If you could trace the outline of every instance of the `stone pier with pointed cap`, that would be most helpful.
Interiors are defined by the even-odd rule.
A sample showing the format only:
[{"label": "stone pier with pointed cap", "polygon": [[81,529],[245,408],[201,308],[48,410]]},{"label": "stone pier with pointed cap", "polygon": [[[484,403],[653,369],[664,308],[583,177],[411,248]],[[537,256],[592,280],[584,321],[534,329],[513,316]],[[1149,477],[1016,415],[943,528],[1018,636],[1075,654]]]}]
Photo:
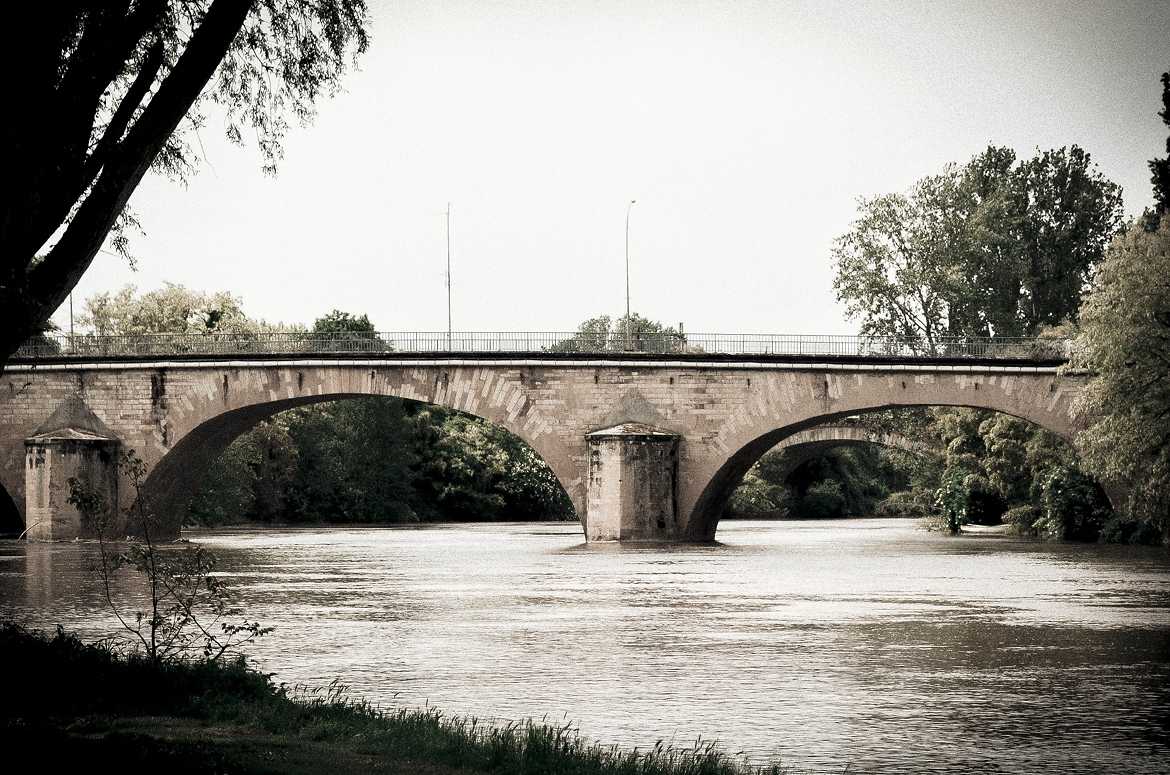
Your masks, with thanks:
[{"label": "stone pier with pointed cap", "polygon": [[117,460],[120,442],[116,436],[76,394],[65,399],[50,416],[25,441],[26,535],[32,540],[68,540],[80,537],[92,537],[92,526],[86,524],[76,507],[69,502],[69,480],[76,478],[116,509],[119,502]]},{"label": "stone pier with pointed cap", "polygon": [[586,524],[586,538],[591,541],[676,541],[681,535],[677,507],[678,435],[643,423],[627,422],[586,434],[589,456],[586,507],[589,518]]}]

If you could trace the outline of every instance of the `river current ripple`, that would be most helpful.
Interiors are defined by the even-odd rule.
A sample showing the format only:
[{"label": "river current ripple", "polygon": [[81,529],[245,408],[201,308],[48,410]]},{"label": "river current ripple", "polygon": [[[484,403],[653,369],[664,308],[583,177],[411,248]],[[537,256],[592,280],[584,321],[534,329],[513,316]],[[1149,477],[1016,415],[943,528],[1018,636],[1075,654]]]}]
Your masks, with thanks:
[{"label": "river current ripple", "polygon": [[[337,678],[355,694],[385,706],[430,704],[450,713],[484,718],[572,720],[587,737],[631,747],[652,745],[660,739],[687,747],[700,737],[759,761],[779,759],[799,772],[864,772],[1167,773],[1170,767],[1170,558],[1164,549],[1040,543],[977,535],[952,538],[926,533],[906,520],[867,519],[826,522],[723,522],[717,545],[701,547],[585,546],[576,524],[463,524],[407,528],[236,529],[187,533],[214,550],[251,616],[277,629],[249,650],[252,662],[285,683],[323,686]],[[65,626],[91,638],[109,634],[114,626],[88,568],[95,547],[84,543],[46,545],[0,542],[0,613],[37,627]],[[118,593],[130,598],[138,592],[129,582]]]}]

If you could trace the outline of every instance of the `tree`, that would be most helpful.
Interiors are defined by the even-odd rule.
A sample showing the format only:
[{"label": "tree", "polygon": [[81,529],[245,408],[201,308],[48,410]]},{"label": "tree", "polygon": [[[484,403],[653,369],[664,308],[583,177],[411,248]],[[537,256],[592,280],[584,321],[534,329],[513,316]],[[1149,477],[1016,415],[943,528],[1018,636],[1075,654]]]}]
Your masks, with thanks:
[{"label": "tree", "polygon": [[315,321],[312,330],[316,333],[375,333],[375,328],[367,315],[356,316],[339,310],[334,310]]},{"label": "tree", "polygon": [[257,498],[255,492],[262,454],[257,435],[249,432],[237,437],[211,465],[189,507],[188,518],[193,524],[214,526],[237,522],[252,516]]},{"label": "tree", "polygon": [[884,451],[876,448],[841,445],[820,450],[806,460],[798,451],[782,448],[769,450],[751,467],[728,500],[727,511],[734,516],[768,517],[793,515],[808,518],[838,517],[847,514],[866,514],[873,510],[877,502],[898,487],[905,485],[905,474]]},{"label": "tree", "polygon": [[793,498],[789,489],[781,483],[775,483],[766,479],[760,475],[758,464],[750,469],[728,499],[726,514],[736,517],[787,517],[791,511]]},{"label": "tree", "polygon": [[[1170,136],[1168,136],[1165,147],[1167,154],[1166,158],[1150,160],[1148,164],[1152,174],[1151,181],[1153,188],[1155,203],[1154,211],[1145,213],[1143,220],[1147,230],[1156,232],[1159,220],[1170,213]],[[1161,75],[1162,91],[1162,109],[1158,114],[1166,126],[1170,129],[1170,71]]]},{"label": "tree", "polygon": [[414,508],[416,452],[414,423],[400,399],[365,397],[296,409],[278,416],[272,421],[284,425],[296,456],[295,469],[288,478],[282,502],[286,504],[286,512],[275,517],[301,522],[414,522],[419,520]]},{"label": "tree", "polygon": [[358,316],[338,310],[334,310],[315,321],[312,331],[316,336],[312,337],[311,345],[314,349],[334,351],[387,351],[393,349],[390,343],[384,341],[377,335],[374,325],[365,314]]},{"label": "tree", "polygon": [[1081,400],[1081,410],[1097,420],[1077,438],[1086,463],[1099,479],[1116,483],[1118,491],[1126,493],[1125,508],[1130,515],[1151,524],[1166,533],[1170,531],[1170,215],[1163,216],[1156,232],[1132,228],[1114,240],[1084,306],[1082,342],[1096,373]]},{"label": "tree", "polygon": [[1077,317],[1082,291],[1121,222],[1121,190],[1095,170],[1087,153],[1075,146],[1040,153],[1019,163],[1011,149],[990,147],[961,168],[949,167],[940,174],[922,179],[906,194],[889,194],[860,201],[860,216],[832,248],[837,271],[833,287],[850,316],[860,320],[862,335],[895,337],[915,341],[926,352],[939,352],[937,343],[942,336],[1028,336]]},{"label": "tree", "polygon": [[531,447],[506,429],[477,418],[437,407],[428,407],[418,412],[419,429],[415,486],[419,496],[421,510],[431,512],[437,520],[568,519],[574,515],[572,504],[554,473]]},{"label": "tree", "polygon": [[[1076,146],[1072,148],[1046,151],[1019,165],[1009,180],[1009,194],[1014,204],[1015,226],[1011,244],[1016,245],[1013,284],[1018,281],[1021,292],[1013,318],[1003,317],[999,332],[1011,335],[1034,335],[1043,327],[1077,319],[1082,296],[1088,285],[1094,267],[1102,261],[1109,242],[1121,227],[1123,208],[1120,188],[1092,169],[1090,155]],[[1018,323],[1011,331],[1010,322]]]},{"label": "tree", "polygon": [[[943,456],[889,454],[895,470],[901,470],[903,479],[894,487],[908,486],[909,490],[897,492],[877,507],[878,513],[899,513],[908,504],[932,504],[947,529],[956,529],[964,522],[994,524],[1002,520],[1020,534],[1079,540],[1097,540],[1099,533],[1111,540],[1151,542],[1151,533],[1119,515],[1110,516],[1110,505],[1099,483],[1091,477],[1073,447],[1058,436],[1031,423],[1000,413],[974,409],[937,407],[888,409],[863,418],[864,425],[886,432],[894,432],[946,450]],[[847,486],[852,475],[841,479]]]},{"label": "tree", "polygon": [[630,315],[614,319],[607,315],[590,318],[579,325],[576,334],[547,348],[551,352],[597,352],[606,351],[677,352],[686,348],[686,338],[682,331],[645,318],[635,312]]},{"label": "tree", "polygon": [[959,176],[952,168],[942,174],[920,180],[908,195],[888,194],[860,202],[861,214],[848,233],[838,239],[833,249],[836,266],[834,285],[838,300],[844,302],[848,316],[861,319],[861,335],[888,336],[923,342],[928,352],[935,352],[937,339],[948,332],[946,317],[948,310],[947,300],[957,295],[952,288],[957,278],[951,275],[954,264],[948,252],[955,249],[954,239],[949,242],[939,238],[956,227],[948,209]]},{"label": "tree", "polygon": [[[131,648],[138,649],[154,664],[200,656],[211,662],[272,631],[244,618],[227,584],[214,571],[217,557],[201,545],[188,543],[178,548],[163,548],[153,538],[159,520],[142,488],[148,469],[131,449],[118,458],[119,472],[133,489],[134,504],[126,510],[129,523],[135,525],[139,533],[128,541],[123,551],[115,550],[109,542],[114,524],[113,506],[85,481],[70,478],[68,502],[76,506],[83,519],[94,526],[100,552],[95,570],[103,586],[104,597]],[[126,567],[133,568],[146,581],[146,609],[129,614],[115,598],[112,587],[117,574]]]},{"label": "tree", "polygon": [[163,288],[139,294],[133,285],[126,285],[117,293],[102,292],[87,298],[78,322],[98,335],[127,335],[173,333],[250,333],[263,329],[266,324],[252,320],[243,312],[241,299],[227,292],[208,293],[189,289],[182,285],[164,283]]},{"label": "tree", "polygon": [[335,91],[350,61],[367,48],[365,0],[77,0],[67,3],[33,3],[22,9],[22,22],[10,19],[0,59],[4,71],[13,75],[6,101],[13,118],[0,126],[0,288],[0,366],[62,303],[110,234],[116,251],[127,253],[126,229],[136,224],[126,204],[148,169],[184,180],[200,163],[189,141],[212,109],[221,114],[229,139],[240,144],[246,132],[255,137],[267,171],[274,172],[290,117],[302,122],[310,120],[316,100]]}]

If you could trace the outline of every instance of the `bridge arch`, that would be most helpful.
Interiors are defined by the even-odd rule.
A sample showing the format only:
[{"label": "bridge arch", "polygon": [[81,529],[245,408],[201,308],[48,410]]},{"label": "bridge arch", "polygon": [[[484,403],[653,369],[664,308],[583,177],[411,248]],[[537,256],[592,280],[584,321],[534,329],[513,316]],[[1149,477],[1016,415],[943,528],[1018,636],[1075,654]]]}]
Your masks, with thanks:
[{"label": "bridge arch", "polygon": [[[260,372],[261,380],[251,378],[255,375],[227,372],[215,374],[215,390],[198,390],[194,401],[190,389],[183,390],[183,399],[167,406],[167,421],[161,429],[162,445],[149,444],[142,456],[151,471],[142,485],[141,495],[149,499],[152,508],[163,517],[164,532],[175,534],[193,496],[198,492],[211,465],[236,438],[267,418],[290,409],[325,402],[368,397],[389,397],[444,407],[498,425],[527,443],[548,465],[568,495],[579,518],[583,513],[583,488],[575,464],[559,438],[548,431],[551,425],[536,408],[516,399],[514,392],[498,385],[492,379],[457,373],[457,368],[438,375],[407,370],[364,370],[359,379],[352,371],[332,369],[289,369],[287,373]],[[122,498],[126,504],[134,495]]]},{"label": "bridge arch", "polygon": [[896,433],[876,431],[854,423],[836,423],[816,426],[789,435],[764,453],[779,451],[784,453],[782,472],[785,479],[803,464],[835,448],[873,445],[901,450],[916,455],[923,455],[942,452],[930,446]]},{"label": "bridge arch", "polygon": [[[955,373],[952,378],[895,372],[884,375],[851,376],[828,374],[811,376],[811,391],[796,394],[796,400],[776,406],[775,413],[758,413],[751,421],[736,427],[733,435],[721,441],[728,452],[700,478],[702,482],[687,523],[688,537],[696,541],[712,541],[729,497],[750,467],[767,451],[789,439],[798,439],[820,427],[840,425],[845,418],[889,409],[911,407],[947,407],[991,410],[1022,419],[1052,432],[1072,444],[1084,421],[1075,410],[1075,400],[1083,384],[1076,376],[1068,380],[1057,374]],[[1106,486],[1111,501],[1117,502]]]},{"label": "bridge arch", "polygon": [[916,454],[924,454],[934,451],[929,445],[909,438],[901,434],[876,430],[854,423],[834,423],[815,426],[792,434],[782,439],[772,450],[794,451],[804,447],[818,447],[822,449],[840,446],[874,445],[897,449]]}]

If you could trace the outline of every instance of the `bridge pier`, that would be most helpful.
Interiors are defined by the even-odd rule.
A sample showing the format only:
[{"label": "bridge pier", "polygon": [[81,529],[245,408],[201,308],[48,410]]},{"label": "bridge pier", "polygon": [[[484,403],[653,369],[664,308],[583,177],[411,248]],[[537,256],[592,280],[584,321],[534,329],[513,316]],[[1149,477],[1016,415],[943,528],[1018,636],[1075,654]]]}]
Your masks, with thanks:
[{"label": "bridge pier", "polygon": [[66,400],[25,442],[25,491],[26,535],[29,540],[50,541],[95,537],[95,526],[87,524],[76,507],[69,502],[69,480],[74,478],[82,482],[114,510],[118,510],[118,449],[121,443],[78,396]]},{"label": "bridge pier", "polygon": [[677,493],[679,435],[639,423],[624,423],[586,434],[589,456],[585,524],[587,541],[677,541],[683,538],[678,516]]}]

